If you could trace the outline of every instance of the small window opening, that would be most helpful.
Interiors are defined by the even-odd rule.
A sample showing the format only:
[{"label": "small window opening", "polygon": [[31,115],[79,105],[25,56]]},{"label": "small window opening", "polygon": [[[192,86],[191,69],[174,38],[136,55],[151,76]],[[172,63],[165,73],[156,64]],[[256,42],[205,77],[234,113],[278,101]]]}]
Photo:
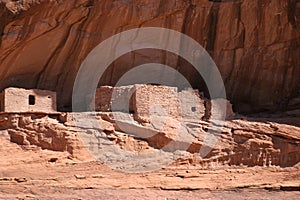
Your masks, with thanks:
[{"label": "small window opening", "polygon": [[161,84],[155,83],[147,83],[147,85],[158,86],[163,86]]},{"label": "small window opening", "polygon": [[192,112],[196,112],[196,107],[193,107],[191,108]]},{"label": "small window opening", "polygon": [[35,96],[33,95],[29,95],[29,105],[35,105]]}]

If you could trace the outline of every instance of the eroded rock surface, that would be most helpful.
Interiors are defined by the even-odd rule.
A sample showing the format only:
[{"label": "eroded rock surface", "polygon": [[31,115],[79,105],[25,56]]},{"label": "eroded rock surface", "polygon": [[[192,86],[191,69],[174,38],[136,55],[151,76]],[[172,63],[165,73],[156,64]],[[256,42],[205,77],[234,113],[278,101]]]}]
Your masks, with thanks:
[{"label": "eroded rock surface", "polygon": [[[247,112],[262,110],[294,109],[299,108],[300,75],[299,46],[299,14],[300,4],[298,0],[254,0],[228,1],[224,3],[215,3],[205,0],[193,1],[175,0],[119,1],[105,0],[101,1],[81,0],[70,0],[42,1],[26,0],[22,1],[2,0],[0,6],[0,14],[1,18],[0,27],[1,34],[0,61],[0,89],[12,86],[53,90],[58,92],[59,110],[70,110],[73,83],[80,65],[90,51],[102,41],[119,32],[137,27],[165,27],[185,33],[197,41],[209,51],[219,68],[225,83],[229,98],[235,104],[238,111]],[[142,50],[122,56],[114,62],[103,77],[100,84],[107,85],[114,85],[123,74],[134,66],[145,63],[154,62],[163,63],[175,68],[188,78],[192,85],[196,88],[203,88],[203,83],[199,82],[199,77],[188,63],[178,59],[175,55],[165,52],[150,50]]]},{"label": "eroded rock surface", "polygon": [[[212,123],[204,122],[198,123],[186,121],[181,122],[171,118],[164,119],[164,123],[162,127],[157,126],[158,121],[140,124],[132,115],[123,113],[99,113],[95,115],[98,125],[92,126],[88,123],[88,113],[67,114],[62,113],[57,115],[35,114],[1,114],[1,121],[0,125],[2,130],[7,130],[11,141],[21,145],[34,145],[45,149],[68,152],[75,157],[83,159],[89,159],[91,158],[86,151],[113,145],[125,151],[145,154],[161,150],[168,152],[180,151],[182,156],[172,162],[171,165],[191,165],[203,168],[211,168],[234,165],[257,166],[280,166],[284,167],[296,165],[300,160],[300,128],[291,125],[287,125],[273,122],[259,122],[254,119],[245,120],[239,119],[235,119],[225,122],[224,127],[220,127],[218,123]],[[205,158],[201,158],[199,153],[204,142],[206,136],[213,133],[218,134],[218,142],[213,146],[211,151]],[[85,119],[85,123],[75,122],[80,118]],[[82,143],[85,139],[89,139],[91,143]],[[119,164],[125,161],[119,160],[115,160]],[[104,152],[103,154],[111,155],[111,152]]]}]

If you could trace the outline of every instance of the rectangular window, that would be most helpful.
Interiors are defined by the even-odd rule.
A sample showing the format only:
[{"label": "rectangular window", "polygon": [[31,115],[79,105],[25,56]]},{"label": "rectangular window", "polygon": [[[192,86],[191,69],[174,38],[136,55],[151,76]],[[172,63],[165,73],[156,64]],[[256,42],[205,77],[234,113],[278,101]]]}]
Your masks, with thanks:
[{"label": "rectangular window", "polygon": [[33,95],[29,95],[29,105],[35,105],[35,96]]}]

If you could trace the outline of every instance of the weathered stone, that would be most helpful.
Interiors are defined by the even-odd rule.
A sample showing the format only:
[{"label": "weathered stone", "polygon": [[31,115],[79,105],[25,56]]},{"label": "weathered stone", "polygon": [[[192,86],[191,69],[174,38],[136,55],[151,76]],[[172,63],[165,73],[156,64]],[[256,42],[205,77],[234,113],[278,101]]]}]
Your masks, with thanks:
[{"label": "weathered stone", "polygon": [[111,111],[111,106],[112,102],[111,101],[113,89],[113,87],[109,86],[102,86],[96,90],[95,97],[95,109],[96,111],[107,112]]},{"label": "weathered stone", "polygon": [[180,109],[181,114],[184,119],[188,119],[192,120],[199,121],[202,119],[205,114],[205,102],[204,100],[200,98],[199,92],[198,90],[194,90],[190,89],[188,90],[184,90],[180,92],[179,93],[180,105],[181,111]]},{"label": "weathered stone", "polygon": [[[132,85],[130,86],[113,87],[107,86],[103,86],[97,89],[95,96],[95,105],[96,111],[107,112],[120,112],[133,113],[137,121],[141,122],[148,122],[162,118],[171,117],[175,119],[182,118],[185,120],[199,121],[205,116],[205,100],[201,99],[198,90],[190,89],[183,90],[179,93],[175,87],[148,85]],[[228,105],[228,111],[232,113],[232,109]]]},{"label": "weathered stone", "polygon": [[178,96],[177,88],[171,87],[160,86],[146,85],[140,85],[136,90],[133,97],[133,108],[136,120],[142,122],[150,122],[152,116],[160,116],[171,117],[176,118],[181,117],[180,108],[180,102]]},{"label": "weathered stone", "polygon": [[83,175],[74,175],[76,179],[85,179],[87,178]]},{"label": "weathered stone", "polygon": [[133,109],[133,103],[132,98],[137,86],[138,85],[132,85],[130,86],[124,86],[116,87],[106,86],[102,86],[96,90],[95,97],[95,109],[96,111],[107,112],[117,112],[121,111],[129,113],[134,112]]},{"label": "weathered stone", "polygon": [[[226,87],[228,97],[233,104],[242,103],[249,105],[251,111],[284,109],[288,108],[295,109],[295,105],[298,101],[289,101],[299,97],[299,76],[300,72],[299,63],[299,0],[248,0],[219,3],[210,2],[206,0],[194,1],[175,0],[177,1],[149,0],[141,2],[131,1],[115,1],[109,0],[95,1],[91,4],[89,0],[49,1],[33,1],[4,1],[8,4],[1,4],[0,41],[0,89],[12,86],[31,88],[40,88],[57,91],[58,95],[58,106],[60,110],[70,109],[73,84],[80,65],[92,49],[102,41],[119,32],[140,27],[163,27],[183,32],[197,41],[208,50],[219,68]],[[176,69],[184,75],[196,89],[203,86],[199,76],[188,63],[182,61],[178,62],[178,57],[165,52],[147,49],[133,52],[118,58],[105,73],[100,81],[100,85],[114,85],[122,75],[133,67],[144,63],[155,62],[163,63]],[[48,12],[39,12],[46,9]]]},{"label": "weathered stone", "polygon": [[[77,158],[85,159],[90,158],[89,153],[85,150],[100,145],[98,140],[102,140],[102,145],[116,145],[125,150],[131,152],[140,152],[142,149],[145,153],[150,149],[160,149],[166,152],[173,152],[179,150],[184,153],[183,156],[178,157],[178,162],[187,159],[189,163],[205,168],[212,168],[220,166],[232,165],[261,166],[293,166],[300,162],[300,130],[298,127],[272,122],[257,122],[255,118],[250,121],[242,120],[237,119],[225,122],[224,127],[217,125],[202,122],[198,123],[193,122],[183,123],[175,119],[167,118],[163,127],[157,130],[151,123],[141,124],[134,120],[133,116],[127,113],[119,113],[105,116],[107,117],[114,117],[114,119],[105,120],[101,117],[102,113],[96,114],[97,121],[101,124],[105,124],[106,130],[102,131],[92,128],[89,129],[75,126],[73,122],[58,122],[59,116],[43,114],[37,115],[31,113],[23,114],[10,114],[8,113],[0,115],[0,128],[7,131],[11,141],[18,144],[27,146],[32,145],[38,146],[44,149],[59,151],[66,151]],[[203,146],[206,136],[214,133],[218,133],[218,142],[212,148],[208,155],[204,158],[200,157],[199,152]],[[81,144],[84,139],[93,139],[90,144],[87,143]],[[87,115],[82,112],[82,119]],[[66,119],[73,121],[73,118],[67,117]]]}]

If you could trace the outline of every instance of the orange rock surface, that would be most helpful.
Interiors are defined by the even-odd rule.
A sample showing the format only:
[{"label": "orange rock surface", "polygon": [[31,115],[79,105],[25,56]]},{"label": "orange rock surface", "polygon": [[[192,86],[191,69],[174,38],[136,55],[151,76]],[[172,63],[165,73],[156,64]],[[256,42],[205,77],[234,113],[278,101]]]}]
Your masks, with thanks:
[{"label": "orange rock surface", "polygon": [[[226,0],[218,1],[196,0],[0,0],[0,90],[11,87],[57,91],[58,113],[0,113],[0,199],[210,199],[299,199],[300,191],[300,47],[300,0]],[[117,33],[139,27],[164,27],[181,32],[191,37],[205,48],[218,66],[225,84],[227,95],[237,113],[227,112],[227,119],[224,123],[210,118],[210,114],[219,113],[211,106],[219,100],[202,101],[198,111],[206,117],[197,119],[190,112],[186,118],[177,116],[177,108],[170,94],[167,102],[155,95],[165,95],[166,91],[158,86],[149,99],[145,100],[143,94],[149,94],[147,89],[136,97],[140,102],[134,104],[138,113],[111,112],[110,101],[111,88],[106,86],[116,84],[120,77],[135,66],[147,63],[162,63],[176,69],[189,80],[191,85],[208,95],[201,77],[188,62],[169,52],[150,49],[139,50],[124,55],[113,62],[101,78],[99,85],[105,85],[107,90],[101,93],[105,98],[99,100],[99,110],[106,112],[88,113],[68,113],[71,109],[73,85],[80,66],[85,58],[98,44]],[[155,109],[151,114],[149,108],[152,103],[158,103],[171,108],[172,116],[158,115]],[[206,140],[209,135],[218,140],[212,145]],[[186,107],[189,112],[197,109]],[[239,114],[254,113],[243,117]],[[203,149],[210,150],[203,156]],[[263,113],[257,114],[261,111],[273,111]],[[184,91],[181,96],[186,97]]]},{"label": "orange rock surface", "polygon": [[[179,31],[190,36],[207,49],[218,66],[226,85],[227,94],[237,110],[243,112],[249,112],[265,110],[277,110],[297,107],[300,103],[299,96],[300,53],[299,44],[299,14],[300,4],[298,0],[258,0],[226,1],[222,3],[217,3],[206,0],[194,0],[190,1],[178,0],[165,1],[161,0],[132,1],[128,0],[117,1],[107,0],[100,1],[94,0],[67,0],[45,1],[26,0],[22,1],[2,0],[0,6],[1,23],[0,50],[0,89],[10,86],[53,90],[58,92],[59,110],[70,109],[73,83],[80,65],[90,51],[102,41],[119,32],[138,27],[164,27]],[[173,54],[151,50],[141,50],[123,56],[114,62],[103,77],[100,84],[109,85],[116,83],[120,76],[136,65],[150,62],[157,62],[164,63],[177,69],[188,78],[193,86],[202,89],[203,83],[199,82],[199,78],[191,66]]]}]

